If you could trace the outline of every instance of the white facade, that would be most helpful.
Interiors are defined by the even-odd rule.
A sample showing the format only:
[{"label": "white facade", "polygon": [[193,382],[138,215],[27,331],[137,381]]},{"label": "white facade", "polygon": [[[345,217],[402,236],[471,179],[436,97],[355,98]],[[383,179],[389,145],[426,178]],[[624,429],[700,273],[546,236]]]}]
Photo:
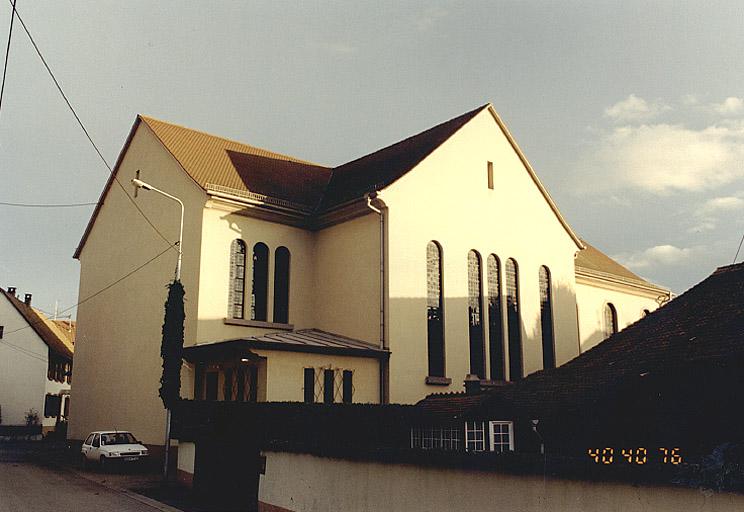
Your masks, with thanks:
[{"label": "white facade", "polygon": [[[58,416],[45,417],[45,396],[50,395],[67,396],[71,387],[65,376],[62,382],[48,378],[50,348],[34,327],[33,322],[23,316],[11,302],[5,291],[0,291],[0,323],[3,333],[0,339],[0,401],[1,425],[26,425],[26,415],[31,412],[36,412],[45,432],[54,428]],[[64,411],[64,402],[67,398],[62,398],[60,412]],[[16,300],[20,307],[28,307],[21,303]],[[38,323],[43,322],[42,318],[38,316]]]},{"label": "white facade", "polygon": [[[583,246],[561,215],[492,107],[478,110],[424,158],[371,196],[361,194],[332,210],[316,225],[303,224],[303,213],[248,192],[215,192],[208,180],[223,179],[229,166],[213,146],[223,144],[226,151],[250,151],[235,143],[144,118],[137,121],[115,169],[121,184],[137,177],[180,198],[185,203],[183,282],[186,292],[185,347],[302,329],[318,329],[389,349],[389,364],[359,357],[275,351],[265,347],[252,351],[261,359],[259,400],[303,401],[303,370],[330,368],[354,371],[354,402],[414,403],[432,392],[461,391],[465,377],[472,372],[470,334],[468,253],[476,251],[480,258],[482,358],[482,379],[513,379],[512,368],[525,375],[543,369],[543,325],[550,325],[555,364],[563,364],[597,341],[594,324],[607,301],[614,301],[624,326],[656,306],[650,292],[616,285],[608,296],[610,279],[578,280],[574,259]],[[90,431],[114,426],[132,431],[148,444],[161,444],[165,413],[157,393],[160,374],[160,337],[167,283],[172,276],[175,255],[129,203],[132,199],[167,238],[174,239],[178,228],[178,208],[171,200],[142,190],[134,200],[132,189],[115,186],[105,189],[103,205],[96,211],[77,254],[81,264],[80,296],[86,298],[165,250],[161,256],[116,286],[80,305],[73,408],[70,439],[81,439]],[[263,322],[230,319],[231,245],[236,238],[246,243],[246,304],[250,302],[251,254],[256,243],[268,246],[267,316]],[[429,376],[427,324],[427,244],[434,241],[441,247],[444,314],[444,375]],[[288,322],[274,322],[275,253],[282,246],[290,251]],[[509,343],[505,265],[510,258],[518,267],[518,344]],[[499,258],[501,339],[490,330],[488,255]],[[194,397],[194,365],[184,366],[182,397]],[[542,267],[549,271],[549,323],[544,322],[545,303],[539,278]],[[496,344],[503,346],[503,373],[493,372],[489,349]],[[209,167],[197,160],[212,151],[215,156]],[[519,347],[520,356],[513,365],[509,347]],[[107,407],[114,396],[118,406]],[[489,186],[488,169],[494,175]]]}]

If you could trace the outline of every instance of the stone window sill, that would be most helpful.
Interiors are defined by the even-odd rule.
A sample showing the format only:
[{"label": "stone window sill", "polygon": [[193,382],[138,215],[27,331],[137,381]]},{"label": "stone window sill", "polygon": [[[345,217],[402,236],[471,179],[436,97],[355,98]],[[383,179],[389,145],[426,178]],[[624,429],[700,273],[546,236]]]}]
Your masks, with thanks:
[{"label": "stone window sill", "polygon": [[290,331],[294,329],[294,325],[286,323],[279,323],[263,321],[229,318],[224,318],[224,324],[229,325],[263,328],[285,330]]},{"label": "stone window sill", "polygon": [[451,378],[446,377],[432,376],[427,376],[424,382],[428,385],[449,386],[452,382]]}]

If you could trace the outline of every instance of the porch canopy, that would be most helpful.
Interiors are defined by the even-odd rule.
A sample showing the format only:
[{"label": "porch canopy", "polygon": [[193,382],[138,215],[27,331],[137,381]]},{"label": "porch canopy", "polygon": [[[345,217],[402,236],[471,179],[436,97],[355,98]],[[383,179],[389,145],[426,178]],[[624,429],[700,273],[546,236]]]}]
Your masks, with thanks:
[{"label": "porch canopy", "polygon": [[290,332],[270,333],[265,335],[191,346],[183,348],[183,358],[191,363],[207,363],[215,361],[242,359],[254,360],[259,358],[251,349],[327,354],[372,358],[383,360],[389,357],[390,352],[372,344],[335,334],[315,329],[306,329]]}]

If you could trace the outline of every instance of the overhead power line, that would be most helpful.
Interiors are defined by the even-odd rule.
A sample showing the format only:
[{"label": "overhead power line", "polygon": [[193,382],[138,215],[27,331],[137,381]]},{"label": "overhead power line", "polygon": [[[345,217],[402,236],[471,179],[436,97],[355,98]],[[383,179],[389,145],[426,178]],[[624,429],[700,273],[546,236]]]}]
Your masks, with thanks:
[{"label": "overhead power line", "polygon": [[744,232],[740,241],[732,264],[735,264],[737,259],[743,243],[744,243]]},{"label": "overhead power line", "polygon": [[[57,312],[58,315],[63,314],[86,302],[123,281],[156,260],[171,249],[170,245],[169,247],[165,249],[134,269],[82,300],[73,305],[61,310]],[[10,331],[6,331],[3,335],[9,335],[23,330],[36,325],[40,325],[44,321],[40,319],[39,321],[32,322],[25,326]]]},{"label": "overhead power line", "polygon": [[38,204],[20,203],[0,202],[0,206],[16,207],[29,208],[64,208],[79,207],[90,206],[98,204],[97,202],[78,203],[62,204]]},{"label": "overhead power line", "polygon": [[[101,160],[108,170],[111,177],[119,186],[132,204],[156,233],[169,245],[169,249],[176,249],[175,245],[158,229],[129,194],[124,186],[115,175],[114,170],[105,158],[66,95],[34,39],[23,19],[14,7],[14,12],[31,43],[34,49],[69,109],[88,140]],[[8,0],[13,6],[16,0]]]},{"label": "overhead power line", "polygon": [[12,0],[12,8],[10,25],[7,44],[4,64],[2,78],[2,84],[0,87],[0,111],[2,107],[2,101],[4,93],[5,84],[10,50],[14,21],[16,13],[16,0]]}]

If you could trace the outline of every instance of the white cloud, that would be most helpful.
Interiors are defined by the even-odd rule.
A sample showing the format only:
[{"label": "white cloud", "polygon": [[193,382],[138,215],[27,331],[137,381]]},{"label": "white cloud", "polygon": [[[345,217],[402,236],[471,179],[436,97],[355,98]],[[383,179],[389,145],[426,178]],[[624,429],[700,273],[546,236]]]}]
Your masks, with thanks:
[{"label": "white cloud", "polygon": [[647,121],[656,117],[661,113],[671,108],[669,106],[661,103],[650,103],[634,94],[630,94],[627,98],[611,106],[606,108],[604,112],[605,116],[616,122],[625,123],[630,122]]},{"label": "white cloud", "polygon": [[736,97],[728,97],[721,103],[712,105],[712,109],[717,113],[723,115],[733,115],[741,113],[744,113],[744,99]]},{"label": "white cloud", "polygon": [[431,7],[426,9],[416,17],[415,24],[419,31],[425,31],[430,29],[441,19],[448,15],[448,11],[441,7]]},{"label": "white cloud", "polygon": [[671,245],[659,245],[637,252],[620,254],[613,257],[631,269],[645,269],[650,267],[677,265],[685,262],[692,256],[696,249],[692,248],[681,248]]},{"label": "white cloud", "polygon": [[688,229],[688,232],[695,233],[714,230],[717,226],[719,217],[727,212],[738,211],[744,212],[744,194],[740,197],[736,195],[717,197],[708,200],[698,207],[693,213],[694,225]]},{"label": "white cloud", "polygon": [[697,191],[714,188],[744,177],[744,124],[711,126],[698,130],[678,125],[660,124],[617,127],[603,133],[595,147],[585,157],[582,163],[585,175],[582,179],[583,192],[590,190],[621,188],[635,188],[658,194],[666,194],[677,191]]}]

